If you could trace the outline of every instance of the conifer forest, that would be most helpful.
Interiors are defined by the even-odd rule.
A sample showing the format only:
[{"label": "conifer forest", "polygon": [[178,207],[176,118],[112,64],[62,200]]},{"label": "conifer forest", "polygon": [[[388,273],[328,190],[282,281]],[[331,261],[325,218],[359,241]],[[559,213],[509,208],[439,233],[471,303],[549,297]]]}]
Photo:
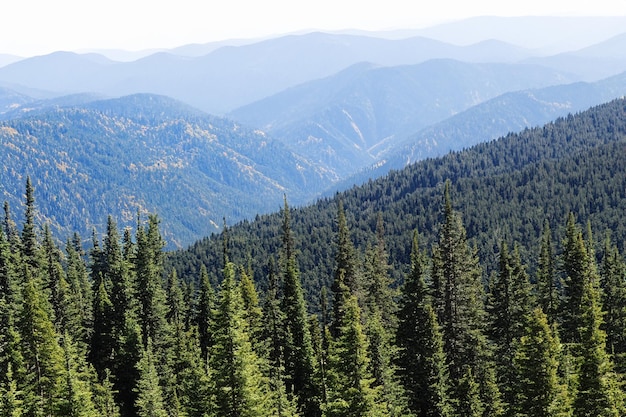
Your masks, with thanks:
[{"label": "conifer forest", "polygon": [[[626,271],[623,212],[609,211],[626,199],[623,169],[626,103],[617,101],[596,110],[500,140],[493,148],[480,147],[390,174],[384,181],[397,181],[386,189],[380,181],[321,201],[317,209],[290,208],[286,196],[277,214],[232,226],[185,251],[165,252],[158,214],[137,213],[136,227],[120,229],[111,216],[103,229],[86,238],[75,234],[62,243],[37,219],[37,188],[26,178],[23,211],[17,217],[6,202],[0,236],[0,416],[13,417],[292,417],[388,416],[443,417],[617,417],[626,415]],[[385,210],[367,204],[396,198],[388,190],[408,195],[407,188],[427,187],[435,203]],[[506,151],[515,172],[508,173],[496,163],[499,148],[525,145],[525,152]],[[593,182],[593,194],[580,191],[567,200],[558,186],[559,175],[567,176],[563,190]],[[306,214],[329,218],[330,228],[301,228]],[[367,211],[370,225],[367,234],[355,218]],[[506,198],[496,184],[515,184]],[[515,206],[525,200],[535,203],[534,211]],[[243,239],[252,227],[260,240]],[[597,169],[590,177],[583,165]],[[408,184],[404,175],[423,185]],[[509,225],[497,228],[498,217]]]}]

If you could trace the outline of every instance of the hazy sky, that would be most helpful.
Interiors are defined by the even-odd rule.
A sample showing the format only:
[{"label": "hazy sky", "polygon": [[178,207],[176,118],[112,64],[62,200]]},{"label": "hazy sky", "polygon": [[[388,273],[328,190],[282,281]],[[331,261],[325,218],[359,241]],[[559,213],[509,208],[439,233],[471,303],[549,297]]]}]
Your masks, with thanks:
[{"label": "hazy sky", "polygon": [[626,0],[471,0],[208,0],[0,0],[0,52],[24,56],[44,54],[59,50],[74,50],[100,48],[135,50],[154,48],[168,48],[190,43],[202,43],[233,38],[247,38],[287,33],[305,29],[335,30],[348,29],[374,30],[423,27],[446,21],[475,16],[626,16]]}]

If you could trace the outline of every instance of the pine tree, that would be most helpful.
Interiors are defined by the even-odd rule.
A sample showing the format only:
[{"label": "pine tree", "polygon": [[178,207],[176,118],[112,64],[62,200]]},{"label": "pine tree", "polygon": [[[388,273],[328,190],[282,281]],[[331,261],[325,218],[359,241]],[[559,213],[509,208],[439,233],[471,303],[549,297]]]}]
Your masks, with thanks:
[{"label": "pine tree", "polygon": [[616,355],[621,355],[626,352],[626,264],[620,254],[616,246],[612,245],[609,237],[607,235],[604,246],[604,254],[600,273],[601,277],[600,281],[602,292],[602,304],[605,312],[603,329],[606,333],[607,337],[607,350]]},{"label": "pine tree", "polygon": [[137,365],[141,359],[145,349],[140,326],[132,314],[128,314],[124,320],[125,326],[122,332],[117,338],[116,342],[119,349],[116,355],[113,365],[112,373],[114,377],[114,390],[116,393],[115,397],[120,408],[120,413],[122,417],[129,417],[137,415],[136,401],[137,401],[137,388],[140,375]]},{"label": "pine tree", "polygon": [[244,319],[243,301],[235,280],[234,265],[228,261],[224,270],[224,276],[219,294],[219,301],[215,314],[214,343],[210,350],[209,361],[216,405],[216,414],[226,417],[247,416],[262,416],[268,414],[268,387],[266,378],[261,374],[262,365],[260,360],[252,348],[250,341],[247,324]]},{"label": "pine tree", "polygon": [[206,266],[202,263],[200,270],[200,281],[198,305],[197,323],[200,347],[203,362],[207,360],[209,350],[213,343],[212,330],[211,330],[213,318],[212,313],[215,302],[215,292],[209,278]]},{"label": "pine tree", "polygon": [[22,417],[24,414],[22,394],[17,385],[17,381],[13,377],[13,372],[9,363],[9,366],[0,382],[0,415],[7,417]]},{"label": "pine tree", "polygon": [[514,400],[511,387],[515,377],[512,372],[512,365],[515,345],[523,333],[523,321],[532,309],[534,302],[531,295],[530,283],[524,267],[521,263],[519,252],[516,245],[513,253],[509,253],[507,244],[503,242],[500,248],[499,268],[496,279],[492,286],[487,310],[490,317],[489,335],[495,344],[495,359],[498,370],[498,381],[502,391],[504,400],[507,404],[512,404]]},{"label": "pine tree", "polygon": [[331,289],[334,295],[333,302],[333,323],[331,327],[331,333],[334,337],[338,334],[338,330],[337,326],[342,322],[345,307],[342,303],[348,299],[351,294],[357,295],[358,299],[362,296],[361,291],[361,279],[357,267],[357,261],[354,246],[351,240],[350,235],[342,202],[338,201],[337,228],[336,247],[334,280]]},{"label": "pine tree", "polygon": [[308,326],[307,309],[296,260],[290,228],[290,211],[285,197],[283,213],[282,242],[280,265],[283,278],[283,296],[281,305],[284,321],[285,337],[284,341],[285,373],[286,392],[294,394],[298,398],[301,412],[303,416],[310,417],[321,415],[319,387],[314,383],[315,367],[315,361],[310,332]]},{"label": "pine tree", "polygon": [[66,273],[66,280],[69,286],[68,299],[67,326],[67,330],[76,342],[80,351],[85,352],[88,350],[93,324],[93,293],[89,279],[86,265],[83,258],[84,254],[81,244],[81,240],[79,234],[74,234],[72,240],[67,242],[66,247],[66,256],[67,260]]},{"label": "pine tree", "polygon": [[114,309],[107,292],[104,281],[101,280],[95,292],[93,306],[93,315],[94,319],[91,340],[91,346],[89,354],[89,360],[95,368],[100,378],[103,378],[107,370],[114,370],[113,358],[117,344],[116,337],[113,331],[113,325],[111,319],[114,313]]},{"label": "pine tree", "polygon": [[162,279],[162,249],[164,244],[158,228],[159,220],[155,215],[149,215],[148,224],[144,227],[140,225],[137,230],[137,246],[135,267],[136,271],[137,300],[139,305],[138,320],[141,326],[144,343],[149,339],[153,340],[155,351],[159,352],[161,349],[160,344],[166,342],[168,330],[165,317],[167,309]]},{"label": "pine tree", "polygon": [[65,400],[63,404],[63,415],[69,417],[97,417],[101,415],[96,409],[92,399],[94,395],[91,388],[91,382],[93,379],[90,375],[94,368],[89,368],[84,358],[78,350],[70,335],[66,332],[63,337],[63,347],[65,354],[65,361],[66,391]]},{"label": "pine tree", "polygon": [[395,327],[395,306],[394,299],[396,292],[391,287],[392,281],[389,275],[390,267],[388,263],[388,256],[385,245],[384,228],[382,213],[379,213],[377,218],[376,231],[376,245],[372,248],[366,251],[365,264],[364,279],[366,290],[365,303],[367,312],[377,310],[381,316],[384,327],[392,331]]},{"label": "pine tree", "polygon": [[380,415],[387,405],[375,402],[376,393],[371,386],[372,378],[368,371],[368,344],[361,323],[360,310],[356,296],[352,295],[345,302],[345,313],[339,327],[337,338],[331,343],[329,357],[329,384],[328,403],[325,410],[325,415],[330,417],[339,416],[369,416]]},{"label": "pine tree", "polygon": [[110,370],[109,372],[108,368],[102,382],[92,381],[93,399],[94,405],[100,417],[120,417],[120,413],[119,408],[115,401],[114,394],[116,393],[112,384]]},{"label": "pine tree", "polygon": [[549,222],[545,221],[544,227],[541,238],[541,243],[539,255],[537,275],[537,301],[539,305],[546,314],[548,318],[549,323],[555,323],[559,312],[560,286],[557,281],[556,270],[551,238],[551,232]]},{"label": "pine tree", "polygon": [[141,359],[137,365],[140,375],[136,389],[137,395],[136,404],[138,417],[168,417],[165,407],[163,396],[162,388],[159,384],[159,378],[157,373],[151,339],[148,339],[147,344]]},{"label": "pine tree", "polygon": [[513,370],[515,377],[512,381],[512,389],[514,400],[510,404],[510,414],[521,417],[566,417],[571,415],[571,400],[568,395],[567,387],[563,383],[558,373],[561,354],[561,345],[556,331],[550,327],[547,316],[541,309],[537,308],[525,317],[523,334],[516,346],[513,362]]},{"label": "pine tree", "polygon": [[60,410],[65,379],[65,375],[63,351],[59,344],[58,337],[49,314],[50,309],[46,299],[38,292],[30,275],[30,268],[25,266],[24,271],[23,301],[24,303],[18,327],[21,338],[21,343],[25,369],[24,406],[26,416],[49,415],[57,415]]},{"label": "pine tree", "polygon": [[588,262],[587,252],[582,233],[575,221],[574,215],[570,213],[567,220],[562,258],[562,270],[564,277],[563,299],[561,303],[560,315],[561,327],[561,337],[564,343],[580,342],[578,328],[580,325],[582,312],[581,306],[586,269]]},{"label": "pine tree", "polygon": [[22,230],[21,244],[23,257],[26,263],[32,268],[36,270],[38,269],[40,263],[39,254],[39,246],[36,232],[35,217],[35,205],[34,188],[29,177],[26,178],[26,207],[24,224]]},{"label": "pine tree", "polygon": [[581,298],[579,330],[581,343],[580,344],[581,362],[578,380],[577,394],[574,403],[574,416],[599,416],[606,417],[623,415],[625,411],[623,394],[618,386],[617,378],[613,370],[613,364],[609,356],[606,352],[606,333],[601,329],[602,319],[598,277],[594,257],[587,258]]},{"label": "pine tree", "polygon": [[417,230],[413,234],[411,258],[411,269],[402,288],[398,312],[398,326],[396,336],[396,342],[399,348],[399,352],[397,361],[400,378],[407,393],[409,408],[417,417],[446,417],[453,416],[448,395],[449,388],[448,375],[441,331],[434,311],[431,304],[426,283],[426,263],[425,256],[419,249]]},{"label": "pine tree", "polygon": [[458,384],[457,393],[457,415],[465,417],[481,417],[485,414],[485,409],[480,392],[480,385],[477,381],[470,365],[464,365],[464,373]]},{"label": "pine tree", "polygon": [[53,319],[57,330],[61,335],[68,328],[69,312],[70,306],[69,285],[66,279],[61,262],[61,252],[53,240],[49,225],[44,225],[44,237],[41,249],[43,259],[42,268],[44,271],[44,287],[49,295],[49,300],[53,310]]},{"label": "pine tree", "polygon": [[244,309],[244,318],[248,323],[251,341],[253,347],[261,357],[265,354],[266,346],[265,348],[262,338],[263,324],[263,312],[259,304],[259,298],[252,278],[252,274],[246,272],[244,268],[239,268],[239,291],[241,292]]},{"label": "pine tree", "polygon": [[460,382],[467,377],[467,364],[473,364],[472,377],[478,383],[485,416],[490,415],[499,415],[502,411],[501,397],[496,384],[491,354],[485,334],[484,290],[481,280],[481,273],[475,250],[471,249],[466,240],[466,233],[459,215],[453,210],[449,191],[450,185],[447,181],[444,192],[443,219],[439,233],[439,240],[433,251],[433,260],[432,277],[434,296],[434,306],[441,324],[446,358],[451,381],[456,381],[457,385],[452,387],[458,400],[462,394]]}]

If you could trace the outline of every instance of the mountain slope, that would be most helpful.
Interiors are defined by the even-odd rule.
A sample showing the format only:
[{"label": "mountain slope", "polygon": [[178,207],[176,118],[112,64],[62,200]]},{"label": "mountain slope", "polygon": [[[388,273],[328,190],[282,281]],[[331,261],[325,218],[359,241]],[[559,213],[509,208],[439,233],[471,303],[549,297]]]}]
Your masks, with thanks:
[{"label": "mountain slope", "polygon": [[[329,286],[334,265],[335,220],[338,201],[342,201],[350,224],[353,242],[362,250],[370,243],[375,242],[376,214],[382,213],[386,226],[387,247],[396,271],[401,271],[410,261],[412,231],[417,228],[423,236],[422,246],[429,249],[434,240],[441,207],[443,183],[448,179],[452,182],[451,192],[455,208],[462,211],[469,237],[474,241],[485,265],[497,266],[497,250],[502,240],[518,242],[524,259],[538,249],[539,237],[546,219],[554,232],[562,227],[569,211],[574,212],[581,224],[589,220],[594,230],[602,233],[609,228],[614,241],[623,242],[626,237],[626,223],[622,220],[626,202],[626,100],[616,100],[579,114],[555,121],[544,126],[509,135],[496,141],[478,145],[468,150],[420,162],[312,205],[294,210],[291,216],[291,230],[298,244],[300,266],[311,303],[316,303],[322,286]],[[259,217],[257,222],[240,224],[229,228],[231,260],[243,263],[249,253],[255,253],[253,269],[262,288],[266,278],[264,271],[268,257],[278,249],[281,213]],[[188,249],[171,254],[170,265],[176,267],[181,276],[196,280],[200,265],[204,263],[218,277],[221,264],[221,236],[214,236],[198,242]]]},{"label": "mountain slope", "polygon": [[293,147],[296,152],[308,156],[344,177],[378,160],[381,153],[409,134],[445,119],[470,107],[508,91],[559,84],[568,80],[566,74],[534,66],[506,64],[473,64],[450,60],[433,60],[413,66],[379,67],[369,64],[356,65],[331,77],[304,84],[234,111],[228,117],[263,130]]},{"label": "mountain slope", "polygon": [[281,144],[253,131],[247,130],[227,120],[210,116],[163,96],[137,95],[114,100],[99,101],[77,107],[57,109],[37,116],[0,122],[0,163],[3,167],[0,194],[19,212],[26,176],[30,175],[36,190],[41,218],[49,222],[58,236],[67,236],[69,231],[75,230],[87,237],[94,226],[98,230],[108,214],[115,216],[122,225],[134,224],[137,212],[157,212],[163,221],[164,233],[171,247],[180,246],[220,229],[223,217],[235,221],[275,209],[283,194],[287,193],[300,202],[305,201],[330,180],[312,164],[288,150]]}]

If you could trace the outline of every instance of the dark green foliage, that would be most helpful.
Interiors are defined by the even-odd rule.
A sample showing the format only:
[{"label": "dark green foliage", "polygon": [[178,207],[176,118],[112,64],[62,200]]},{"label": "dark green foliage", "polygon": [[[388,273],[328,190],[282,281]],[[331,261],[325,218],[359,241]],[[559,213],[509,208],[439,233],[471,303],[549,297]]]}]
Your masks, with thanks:
[{"label": "dark green foliage", "polygon": [[312,417],[321,415],[319,387],[315,383],[314,379],[315,369],[315,360],[308,319],[307,308],[300,280],[300,274],[297,266],[295,252],[290,227],[290,211],[285,197],[283,212],[282,247],[280,255],[280,266],[283,286],[280,313],[284,320],[284,340],[283,344],[285,375],[285,381],[287,392],[297,396],[302,416]]},{"label": "dark green foliage", "polygon": [[[108,416],[167,415],[171,417],[336,415],[443,416],[613,416],[623,415],[622,358],[624,260],[619,248],[606,241],[599,273],[590,225],[604,225],[622,246],[624,224],[614,213],[623,213],[623,133],[624,103],[617,103],[494,143],[516,153],[503,156],[488,146],[453,155],[406,169],[417,176],[389,175],[400,182],[385,188],[377,182],[309,208],[291,209],[286,205],[279,221],[270,215],[230,228],[220,239],[211,259],[196,245],[197,261],[163,267],[163,243],[156,215],[138,223],[135,237],[127,228],[121,241],[114,221],[109,217],[102,245],[95,231],[88,271],[79,237],[67,243],[64,260],[53,235],[33,222],[20,235],[5,204],[5,223],[0,235],[0,387],[3,413],[16,416]],[[416,239],[408,246],[407,225],[423,225],[425,247],[432,247],[432,254],[421,253]],[[217,267],[223,272],[217,301],[210,278]],[[334,306],[329,306],[325,287],[334,279]],[[529,281],[535,281],[538,303],[551,317],[535,307]],[[538,152],[533,159],[525,152],[552,149],[551,161]],[[574,218],[589,221],[585,239]],[[30,256],[21,241],[29,237],[35,231]],[[451,194],[467,220],[467,229],[452,204]],[[405,277],[398,298],[391,288]],[[610,137],[617,142],[598,145],[598,138]],[[442,184],[443,173],[456,180]],[[559,335],[569,338],[561,350]],[[32,194],[26,206],[35,207]],[[555,296],[563,296],[558,310]],[[538,137],[554,148],[534,141]],[[566,226],[556,227],[568,215]],[[271,266],[278,256],[279,268]]]},{"label": "dark green foliage", "polygon": [[203,361],[206,361],[209,349],[213,345],[212,330],[212,309],[214,308],[215,298],[215,292],[209,279],[209,278],[206,268],[203,264],[200,271],[200,283],[198,301],[198,310],[197,317],[198,335]]},{"label": "dark green foliage", "polygon": [[504,401],[510,405],[516,402],[511,388],[516,377],[513,373],[513,365],[514,347],[523,333],[525,317],[533,310],[534,301],[531,295],[531,289],[529,280],[519,254],[517,247],[510,254],[507,244],[503,242],[500,248],[500,266],[495,279],[491,284],[487,311],[489,315],[490,323],[488,331],[490,338],[495,343],[494,354],[495,362],[497,366],[498,382],[502,389]]},{"label": "dark green foliage", "polygon": [[600,283],[603,309],[606,313],[604,316],[604,324],[603,329],[606,333],[607,337],[607,350],[612,353],[620,355],[626,352],[626,265],[616,246],[612,245],[608,235],[605,240],[602,263],[600,270]]},{"label": "dark green foliage", "polygon": [[606,333],[601,329],[602,321],[602,314],[598,278],[594,260],[590,259],[585,266],[585,273],[581,301],[581,318],[579,322],[580,340],[580,352],[581,360],[576,397],[574,401],[574,416],[598,416],[607,417],[624,415],[624,395],[618,385],[618,380],[613,369],[613,363],[606,350]]},{"label": "dark green foliage", "polygon": [[244,318],[244,309],[241,294],[235,281],[234,264],[228,263],[225,268],[215,316],[214,343],[210,350],[209,360],[217,414],[224,417],[249,416],[262,416],[267,412],[267,393],[268,385],[266,380],[261,373],[262,367],[261,361],[254,351],[250,342],[249,328]]},{"label": "dark green foliage", "polygon": [[338,330],[338,336],[331,342],[329,356],[328,383],[328,402],[324,410],[326,416],[362,416],[379,415],[379,408],[385,409],[385,405],[375,401],[377,396],[371,386],[372,380],[371,375],[368,371],[368,344],[361,323],[361,316],[356,296],[352,295],[345,302],[345,309]]},{"label": "dark green foliage", "polygon": [[351,238],[342,201],[339,201],[337,211],[337,224],[334,280],[331,288],[333,293],[333,324],[331,327],[331,332],[333,336],[337,336],[339,331],[338,327],[342,321],[345,308],[343,303],[349,299],[351,295],[356,295],[359,300],[361,296],[361,278],[357,266],[357,260],[354,245]]},{"label": "dark green foliage", "polygon": [[162,388],[159,384],[159,378],[157,374],[153,349],[151,339],[148,339],[146,347],[140,360],[137,365],[140,375],[136,390],[138,395],[136,401],[137,415],[141,417],[167,417],[168,415],[166,411],[163,396]]},{"label": "dark green foliage", "polygon": [[546,314],[539,307],[524,318],[523,334],[516,346],[513,361],[513,367],[514,377],[511,388],[514,400],[510,403],[511,415],[523,417],[566,417],[571,415],[571,400],[568,396],[568,392],[559,375],[559,362],[562,352],[560,342],[554,328],[550,327]]},{"label": "dark green foliage", "polygon": [[25,282],[23,289],[23,297],[24,303],[18,325],[21,338],[21,343],[26,379],[24,387],[24,407],[26,416],[37,416],[41,411],[46,415],[55,415],[60,412],[62,405],[62,398],[65,381],[64,353],[59,343],[59,338],[48,312],[47,301],[37,290],[29,272],[29,268],[25,266],[24,271]]},{"label": "dark green foliage", "polygon": [[565,239],[563,243],[562,268],[564,286],[563,289],[563,299],[560,310],[561,334],[562,340],[567,343],[576,342],[580,342],[580,337],[578,331],[578,327],[581,319],[582,311],[582,302],[583,290],[585,283],[589,259],[582,233],[575,221],[573,213],[568,215],[565,233]]},{"label": "dark green foliage", "polygon": [[553,252],[550,224],[546,220],[541,237],[541,244],[539,254],[536,278],[536,295],[538,304],[546,314],[549,322],[551,324],[556,322],[559,309],[560,293],[559,293],[561,286],[556,274],[555,260]]},{"label": "dark green foliage", "polygon": [[452,415],[448,396],[449,388],[448,374],[440,327],[435,313],[432,307],[425,278],[427,273],[425,255],[419,250],[417,230],[413,235],[411,261],[411,269],[402,288],[398,312],[398,327],[396,337],[396,342],[399,349],[397,361],[399,375],[407,393],[409,409],[419,417],[447,417]]}]

